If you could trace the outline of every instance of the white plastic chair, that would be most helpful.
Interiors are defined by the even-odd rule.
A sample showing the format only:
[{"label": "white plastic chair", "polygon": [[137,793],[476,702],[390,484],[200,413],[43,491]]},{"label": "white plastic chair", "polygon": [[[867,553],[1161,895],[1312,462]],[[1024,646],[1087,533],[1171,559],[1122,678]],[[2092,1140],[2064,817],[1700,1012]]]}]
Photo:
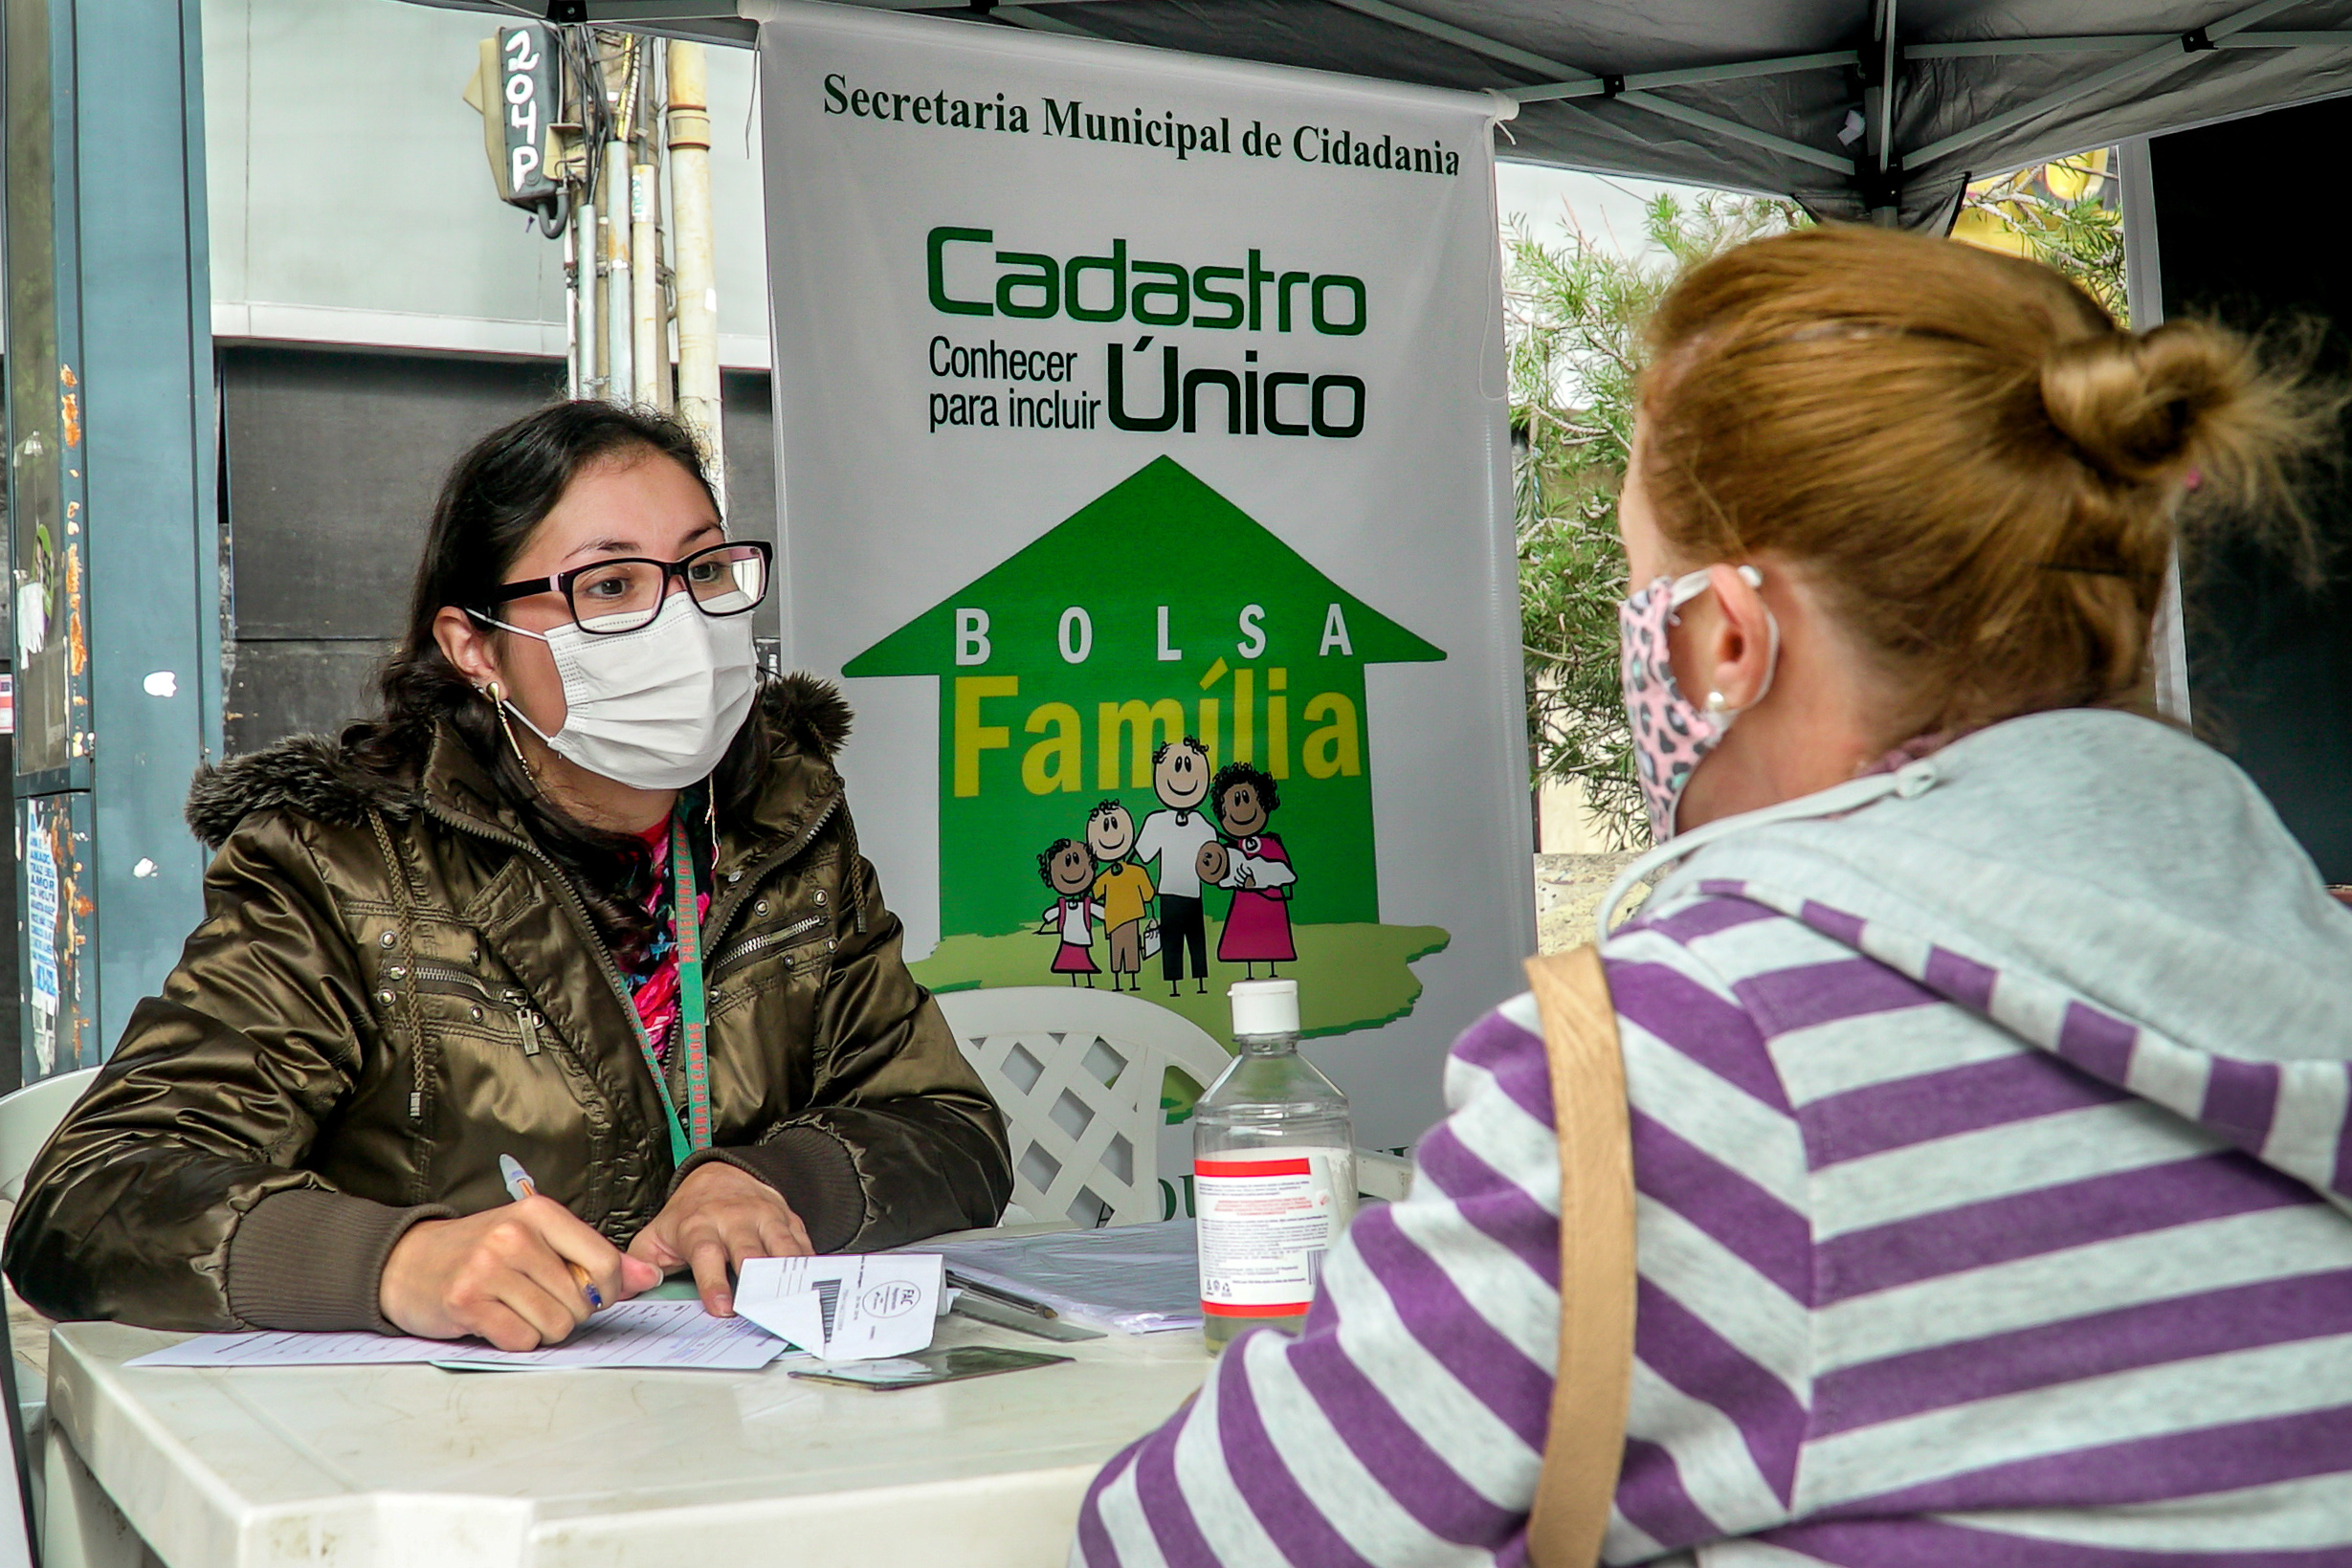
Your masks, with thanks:
[{"label": "white plastic chair", "polygon": [[[1165,1071],[1172,1065],[1206,1089],[1231,1064],[1231,1054],[1211,1037],[1177,1013],[1132,996],[1058,986],[988,988],[944,993],[937,998],[961,1048],[1008,1118],[1014,1163],[1013,1204],[1040,1220],[1067,1219],[1081,1227],[1154,1222],[1163,1218],[1161,1093]],[[1358,1150],[1358,1187],[1375,1198],[1401,1199],[1409,1182],[1409,1163],[1391,1156]]]},{"label": "white plastic chair", "polygon": [[20,1197],[25,1177],[51,1135],[98,1076],[100,1069],[90,1068],[58,1074],[28,1085],[0,1098],[0,1202],[11,1204]]},{"label": "white plastic chair", "polygon": [[[49,1077],[0,1097],[0,1225],[11,1212],[32,1165],[53,1133],[97,1077],[100,1070],[93,1067]],[[45,1457],[46,1382],[20,1355],[15,1368],[19,1429],[25,1440],[34,1505],[34,1533],[42,1531],[48,1508]],[[5,1458],[5,1441],[0,1439],[0,1458]]]}]

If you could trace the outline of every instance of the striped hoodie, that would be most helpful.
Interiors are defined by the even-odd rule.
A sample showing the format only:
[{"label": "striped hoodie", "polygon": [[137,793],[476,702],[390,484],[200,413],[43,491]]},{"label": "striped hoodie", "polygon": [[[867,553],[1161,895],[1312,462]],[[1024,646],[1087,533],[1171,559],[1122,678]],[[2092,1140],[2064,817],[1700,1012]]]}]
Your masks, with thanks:
[{"label": "striped hoodie", "polygon": [[[2011,720],[1909,765],[1903,791],[1836,819],[1758,822],[1698,848],[1603,948],[1628,1071],[1637,1202],[1638,1308],[1628,1441],[1604,1561],[1867,1568],[2120,1568],[2147,1564],[2352,1565],[2352,923],[2243,774],[2186,738],[2125,715],[2074,712]],[[1227,1348],[1197,1402],[1110,1462],[1085,1500],[1074,1564],[1446,1564],[1522,1560],[1557,1362],[1558,1169],[1546,1058],[1525,996],[1470,1028],[1446,1062],[1447,1118],[1420,1143],[1412,1197],[1358,1217],[1298,1336],[1257,1331]]]}]

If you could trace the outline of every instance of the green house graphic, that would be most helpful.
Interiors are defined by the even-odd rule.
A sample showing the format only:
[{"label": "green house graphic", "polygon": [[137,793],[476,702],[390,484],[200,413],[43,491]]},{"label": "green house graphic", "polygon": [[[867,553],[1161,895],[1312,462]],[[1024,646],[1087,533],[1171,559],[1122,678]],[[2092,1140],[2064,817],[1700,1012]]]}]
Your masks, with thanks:
[{"label": "green house graphic", "polygon": [[[1298,978],[1308,1032],[1328,1033],[1375,1025],[1409,1011],[1419,990],[1409,962],[1446,945],[1440,928],[1382,926],[1373,827],[1373,716],[1367,710],[1365,669],[1369,663],[1442,661],[1445,652],[1356,597],[1271,531],[1173,460],[1162,456],[845,664],[847,676],[933,676],[939,678],[940,946],[916,971],[933,988],[1062,983],[1049,968],[1059,943],[1038,927],[1054,895],[1040,877],[1038,855],[1059,838],[1084,840],[1087,816],[1099,801],[1118,799],[1140,824],[1164,807],[1153,792],[1153,758],[1162,744],[1197,737],[1214,767],[1248,762],[1272,778],[1279,804],[1263,829],[1278,838],[1297,875],[1286,906],[1298,957],[1280,971]],[[1215,961],[1229,893],[1206,893],[1211,971],[1206,994],[1190,980],[1172,997],[1157,957],[1144,961],[1141,994],[1184,1012],[1220,1037],[1226,1032],[1225,983],[1245,977],[1243,964]]]}]

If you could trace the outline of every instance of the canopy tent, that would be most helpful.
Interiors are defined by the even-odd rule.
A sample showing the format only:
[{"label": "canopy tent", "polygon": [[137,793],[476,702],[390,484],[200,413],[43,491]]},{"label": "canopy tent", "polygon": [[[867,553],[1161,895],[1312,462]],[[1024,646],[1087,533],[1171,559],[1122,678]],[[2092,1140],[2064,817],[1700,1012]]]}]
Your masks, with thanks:
[{"label": "canopy tent", "polygon": [[[1786,0],[1735,6],[1717,0],[854,0],[851,2],[1436,86],[1492,90],[1517,103],[1503,156],[1562,166],[1788,194],[1821,214],[1945,227],[1968,180],[2075,151],[2352,90],[2352,0]],[[750,42],[755,29],[728,0],[418,0],[424,4]]]}]

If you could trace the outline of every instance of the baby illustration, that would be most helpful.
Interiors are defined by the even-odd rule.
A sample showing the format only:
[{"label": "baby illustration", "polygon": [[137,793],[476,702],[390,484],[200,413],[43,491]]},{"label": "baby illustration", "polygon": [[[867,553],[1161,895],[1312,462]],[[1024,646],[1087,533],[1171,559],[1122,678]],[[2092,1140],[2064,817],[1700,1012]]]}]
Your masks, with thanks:
[{"label": "baby illustration", "polygon": [[[1140,974],[1143,959],[1144,919],[1155,891],[1149,872],[1128,856],[1136,839],[1135,825],[1126,807],[1114,799],[1105,799],[1090,812],[1085,830],[1087,847],[1100,870],[1091,886],[1091,894],[1101,905],[1101,917],[1108,933],[1109,963],[1115,989],[1141,989]],[[1119,977],[1129,976],[1129,983],[1122,987]]]},{"label": "baby illustration", "polygon": [[1060,943],[1051,965],[1052,972],[1068,975],[1075,988],[1082,973],[1090,989],[1098,969],[1092,958],[1093,922],[1103,915],[1103,907],[1089,895],[1097,875],[1093,855],[1085,844],[1066,837],[1056,840],[1036,857],[1041,878],[1057,896],[1042,913],[1040,934],[1058,935]]},{"label": "baby illustration", "polygon": [[1276,977],[1275,963],[1297,959],[1287,906],[1297,876],[1278,836],[1265,830],[1269,817],[1279,805],[1277,783],[1267,773],[1247,763],[1233,762],[1218,770],[1211,783],[1208,800],[1227,836],[1228,844],[1202,847],[1197,869],[1206,881],[1233,889],[1233,899],[1217,947],[1220,961],[1245,963],[1245,977],[1254,979],[1254,962],[1267,961],[1270,979]]}]

